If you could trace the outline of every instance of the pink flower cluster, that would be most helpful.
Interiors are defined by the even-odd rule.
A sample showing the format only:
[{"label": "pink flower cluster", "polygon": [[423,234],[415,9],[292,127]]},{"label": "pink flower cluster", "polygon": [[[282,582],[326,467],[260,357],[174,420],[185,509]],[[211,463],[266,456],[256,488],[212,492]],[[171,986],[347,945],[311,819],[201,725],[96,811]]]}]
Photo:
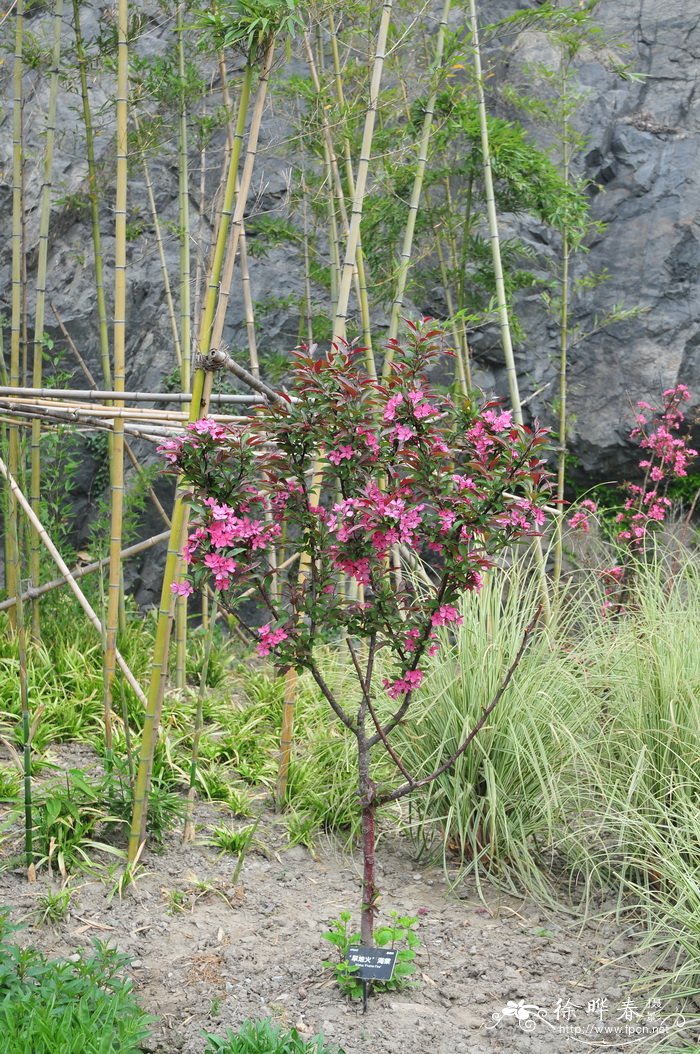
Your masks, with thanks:
[{"label": "pink flower cluster", "polygon": [[417,669],[407,671],[399,678],[392,682],[388,679],[384,677],[383,685],[390,698],[397,699],[408,694],[419,688],[425,675]]},{"label": "pink flower cluster", "polygon": [[279,644],[288,639],[288,634],[283,628],[272,629],[269,623],[258,629],[258,634],[261,639],[256,648],[258,656],[265,656],[275,649]]},{"label": "pink flower cluster", "polygon": [[630,438],[639,441],[640,448],[649,453],[638,462],[645,475],[644,485],[628,484],[629,496],[616,519],[620,526],[618,538],[636,549],[641,548],[650,530],[663,523],[671,504],[670,498],[660,492],[660,485],[667,484],[671,479],[686,477],[689,464],[699,453],[689,446],[688,436],[679,434],[686,417],[682,406],[690,400],[690,393],[686,385],[680,384],[663,392],[663,405],[659,411],[644,401],[638,402],[636,424],[630,433]]},{"label": "pink flower cluster", "polygon": [[598,512],[596,503],[589,499],[585,499],[579,505],[577,509],[567,522],[569,527],[573,529],[579,529],[588,534],[590,530],[590,524],[589,513],[594,515]]},{"label": "pink flower cluster", "polygon": [[[174,587],[178,595],[209,582],[257,643],[258,655],[273,654],[276,663],[311,667],[315,642],[348,634],[391,650],[395,665],[384,686],[392,699],[404,697],[422,684],[421,662],[440,647],[439,638],[461,624],[457,601],[462,592],[481,589],[481,572],[491,566],[496,553],[511,541],[540,531],[548,479],[539,452],[546,434],[514,427],[511,414],[492,401],[482,408],[458,406],[429,386],[428,371],[443,347],[432,332],[416,330],[402,358],[398,344],[390,378],[382,385],[363,372],[359,353],[337,346],[325,356],[298,351],[290,397],[269,402],[243,429],[228,429],[206,418],[161,447],[168,464],[180,470],[192,490],[199,510],[184,548],[189,580]],[[428,561],[440,585],[427,602],[409,572],[394,573],[396,560]],[[250,589],[264,603],[270,623],[257,630],[246,624],[237,609],[239,597]],[[274,543],[283,536],[285,558],[305,553],[303,575],[293,563],[288,571],[274,569]],[[339,574],[352,578],[352,590],[342,589]],[[320,474],[320,492],[310,488]]]}]

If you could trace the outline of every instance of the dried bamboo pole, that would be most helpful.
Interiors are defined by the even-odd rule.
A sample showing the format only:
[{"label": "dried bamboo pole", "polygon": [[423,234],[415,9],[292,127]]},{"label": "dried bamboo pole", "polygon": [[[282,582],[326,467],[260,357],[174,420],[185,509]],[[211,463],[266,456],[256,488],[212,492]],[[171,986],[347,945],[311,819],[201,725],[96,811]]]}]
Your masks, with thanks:
[{"label": "dried bamboo pole", "polygon": [[[55,140],[59,66],[60,65],[63,0],[55,0],[53,23],[53,35],[48,107],[45,129],[43,177],[40,195],[40,210],[35,314],[33,344],[33,362],[32,383],[34,387],[41,387],[43,370],[44,327],[45,317],[49,230],[52,186],[54,144]],[[35,512],[39,515],[41,499],[41,421],[35,420],[32,425],[30,450],[31,470],[30,499]],[[33,530],[30,534],[30,554],[29,563],[30,585],[37,586],[40,580],[40,565],[41,545],[37,534]],[[32,603],[32,635],[35,641],[40,639],[40,603],[36,598]]]},{"label": "dried bamboo pole", "polygon": [[[167,539],[170,531],[166,531],[128,547],[121,552],[122,561],[147,550]],[[61,576],[34,588],[27,589],[21,595],[21,600],[25,602],[44,595],[66,584],[65,578]],[[75,580],[102,569],[109,564],[109,556],[100,560],[76,567],[70,572]],[[8,610],[16,604],[16,597],[11,597],[4,601],[0,602],[0,611]]]},{"label": "dried bamboo pole", "polygon": [[386,51],[387,36],[391,19],[393,0],[384,0],[376,44],[375,56],[369,90],[369,97],[361,149],[356,178],[355,193],[352,204],[349,233],[335,310],[333,330],[333,341],[345,339],[350,289],[355,265],[360,233],[360,226],[369,168],[372,142],[378,104],[379,93]]},{"label": "dried bamboo pole", "polygon": [[[71,589],[89,620],[103,639],[104,626],[87,600],[70,570],[32,509],[30,503],[22,492],[4,461],[0,457],[0,472],[7,482],[13,495],[25,514],[30,524],[37,530],[44,545],[54,561],[65,581]],[[123,657],[117,648],[115,653],[117,662],[127,681],[137,697],[145,706],[147,701],[144,693]]]},{"label": "dried bamboo pole", "polygon": [[[24,232],[23,221],[23,163],[24,159],[23,126],[24,91],[23,86],[24,0],[18,0],[16,9],[13,78],[13,134],[11,268],[11,326],[10,349],[10,385],[20,385],[21,338],[22,333]],[[10,594],[17,595],[21,575],[19,541],[16,547],[8,545],[6,552],[6,586]],[[14,476],[18,473],[20,457],[18,429],[11,424],[9,431],[9,465]],[[10,522],[15,515],[14,499],[11,493],[8,497],[7,512]],[[13,630],[17,628],[14,612],[10,617],[10,623]]]},{"label": "dried bamboo pole", "polygon": [[[113,346],[113,384],[120,397],[114,401],[116,410],[124,407],[121,396],[125,389],[126,291],[127,272],[126,239],[128,167],[129,0],[119,0],[117,14],[118,49],[117,57],[116,128],[116,163],[114,299]],[[110,556],[104,665],[105,692],[104,697],[105,749],[107,768],[112,765],[112,687],[115,671],[115,657],[122,583],[121,570],[122,529],[125,486],[124,479],[124,420],[118,414],[113,421],[112,447],[110,455],[111,499]]]},{"label": "dried bamboo pole", "polygon": [[112,383],[110,357],[108,319],[105,292],[103,255],[99,219],[99,205],[98,176],[94,148],[94,132],[90,107],[88,85],[88,70],[89,60],[85,47],[80,24],[80,0],[72,0],[76,50],[76,59],[79,73],[83,120],[85,133],[88,174],[88,192],[91,216],[91,230],[94,260],[96,303],[98,318],[101,359],[104,385],[109,388]]},{"label": "dried bamboo pole", "polygon": [[[34,397],[43,399],[90,400],[115,400],[120,398],[122,402],[163,402],[186,403],[190,401],[190,395],[186,393],[168,392],[163,393],[133,392],[119,392],[114,390],[41,388],[7,385],[1,385],[0,396]],[[256,395],[212,393],[211,402],[250,404],[257,401]]]},{"label": "dried bamboo pole", "polygon": [[[400,263],[395,294],[392,306],[388,339],[393,340],[397,337],[411,260],[413,241],[426,168],[439,80],[443,57],[451,0],[445,0],[439,25],[436,46],[432,89],[428,99],[424,115],[419,146],[417,165],[412,189],[400,258]],[[385,353],[384,366],[384,380],[387,379],[393,353],[390,346]]]}]

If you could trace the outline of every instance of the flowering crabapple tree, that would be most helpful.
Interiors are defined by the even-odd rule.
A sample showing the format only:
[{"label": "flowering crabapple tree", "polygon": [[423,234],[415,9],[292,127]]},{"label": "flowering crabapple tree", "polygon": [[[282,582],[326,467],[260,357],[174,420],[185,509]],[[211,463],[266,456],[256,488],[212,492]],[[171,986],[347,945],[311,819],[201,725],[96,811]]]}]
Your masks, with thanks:
[{"label": "flowering crabapple tree", "polygon": [[[690,436],[684,429],[686,418],[684,406],[692,397],[684,383],[663,391],[661,407],[654,407],[646,401],[638,401],[635,425],[628,437],[638,443],[643,453],[638,461],[642,483],[626,482],[625,487],[627,495],[622,508],[615,517],[621,563],[602,572],[606,596],[603,610],[621,606],[613,604],[612,594],[621,594],[629,564],[645,552],[656,532],[665,521],[672,502],[667,493],[668,486],[673,480],[687,476],[688,469],[698,452],[690,446]],[[581,502],[569,520],[569,526],[588,533],[590,529],[589,515],[598,512],[595,502],[588,499]]]},{"label": "flowering crabapple tree", "polygon": [[[166,458],[191,487],[196,514],[184,552],[188,578],[172,587],[184,595],[209,583],[257,647],[279,667],[309,671],[339,721],[356,737],[363,854],[362,940],[371,944],[377,901],[374,848],[376,809],[428,783],[455,762],[492,711],[511,677],[528,637],[500,690],[464,743],[436,772],[419,779],[410,775],[390,740],[393,729],[410,717],[429,657],[448,642],[450,630],[460,623],[459,595],[478,588],[500,549],[540,531],[549,484],[540,452],[546,433],[514,426],[510,413],[495,403],[456,402],[432,390],[426,374],[442,349],[442,334],[427,323],[412,327],[404,346],[394,341],[392,371],[386,385],[367,377],[358,352],[340,346],[321,357],[306,349],[295,351],[291,392],[269,400],[245,426],[227,427],[205,418],[189,426],[186,434],[163,445]],[[326,681],[317,661],[317,644],[340,641],[348,650],[358,681],[358,703],[351,710]],[[370,754],[381,743],[401,773],[399,786],[380,787],[370,777]],[[252,588],[265,622],[255,627],[240,611],[239,599]],[[274,553],[286,557],[304,554],[301,573],[278,572]],[[384,677],[375,676],[379,652]]]}]

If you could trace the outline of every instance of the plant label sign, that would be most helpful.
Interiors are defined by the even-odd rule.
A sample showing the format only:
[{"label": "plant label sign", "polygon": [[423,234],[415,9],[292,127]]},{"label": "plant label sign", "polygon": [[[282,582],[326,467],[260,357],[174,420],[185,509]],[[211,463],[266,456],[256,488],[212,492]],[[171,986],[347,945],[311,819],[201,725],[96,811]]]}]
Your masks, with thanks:
[{"label": "plant label sign", "polygon": [[350,946],[346,956],[346,961],[352,966],[357,967],[354,976],[363,981],[385,981],[390,980],[393,974],[397,956],[397,950],[362,946]]}]

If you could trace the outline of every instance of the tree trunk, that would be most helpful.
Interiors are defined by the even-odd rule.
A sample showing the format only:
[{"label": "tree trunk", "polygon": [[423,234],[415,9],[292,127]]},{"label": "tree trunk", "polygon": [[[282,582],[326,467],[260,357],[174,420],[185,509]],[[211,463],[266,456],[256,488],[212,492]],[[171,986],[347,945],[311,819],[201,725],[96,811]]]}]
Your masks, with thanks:
[{"label": "tree trunk", "polygon": [[357,732],[358,746],[358,768],[361,808],[363,868],[362,904],[361,913],[361,938],[363,945],[372,946],[378,892],[375,883],[375,839],[376,787],[370,776],[370,750],[367,739],[363,720],[358,726]]}]

